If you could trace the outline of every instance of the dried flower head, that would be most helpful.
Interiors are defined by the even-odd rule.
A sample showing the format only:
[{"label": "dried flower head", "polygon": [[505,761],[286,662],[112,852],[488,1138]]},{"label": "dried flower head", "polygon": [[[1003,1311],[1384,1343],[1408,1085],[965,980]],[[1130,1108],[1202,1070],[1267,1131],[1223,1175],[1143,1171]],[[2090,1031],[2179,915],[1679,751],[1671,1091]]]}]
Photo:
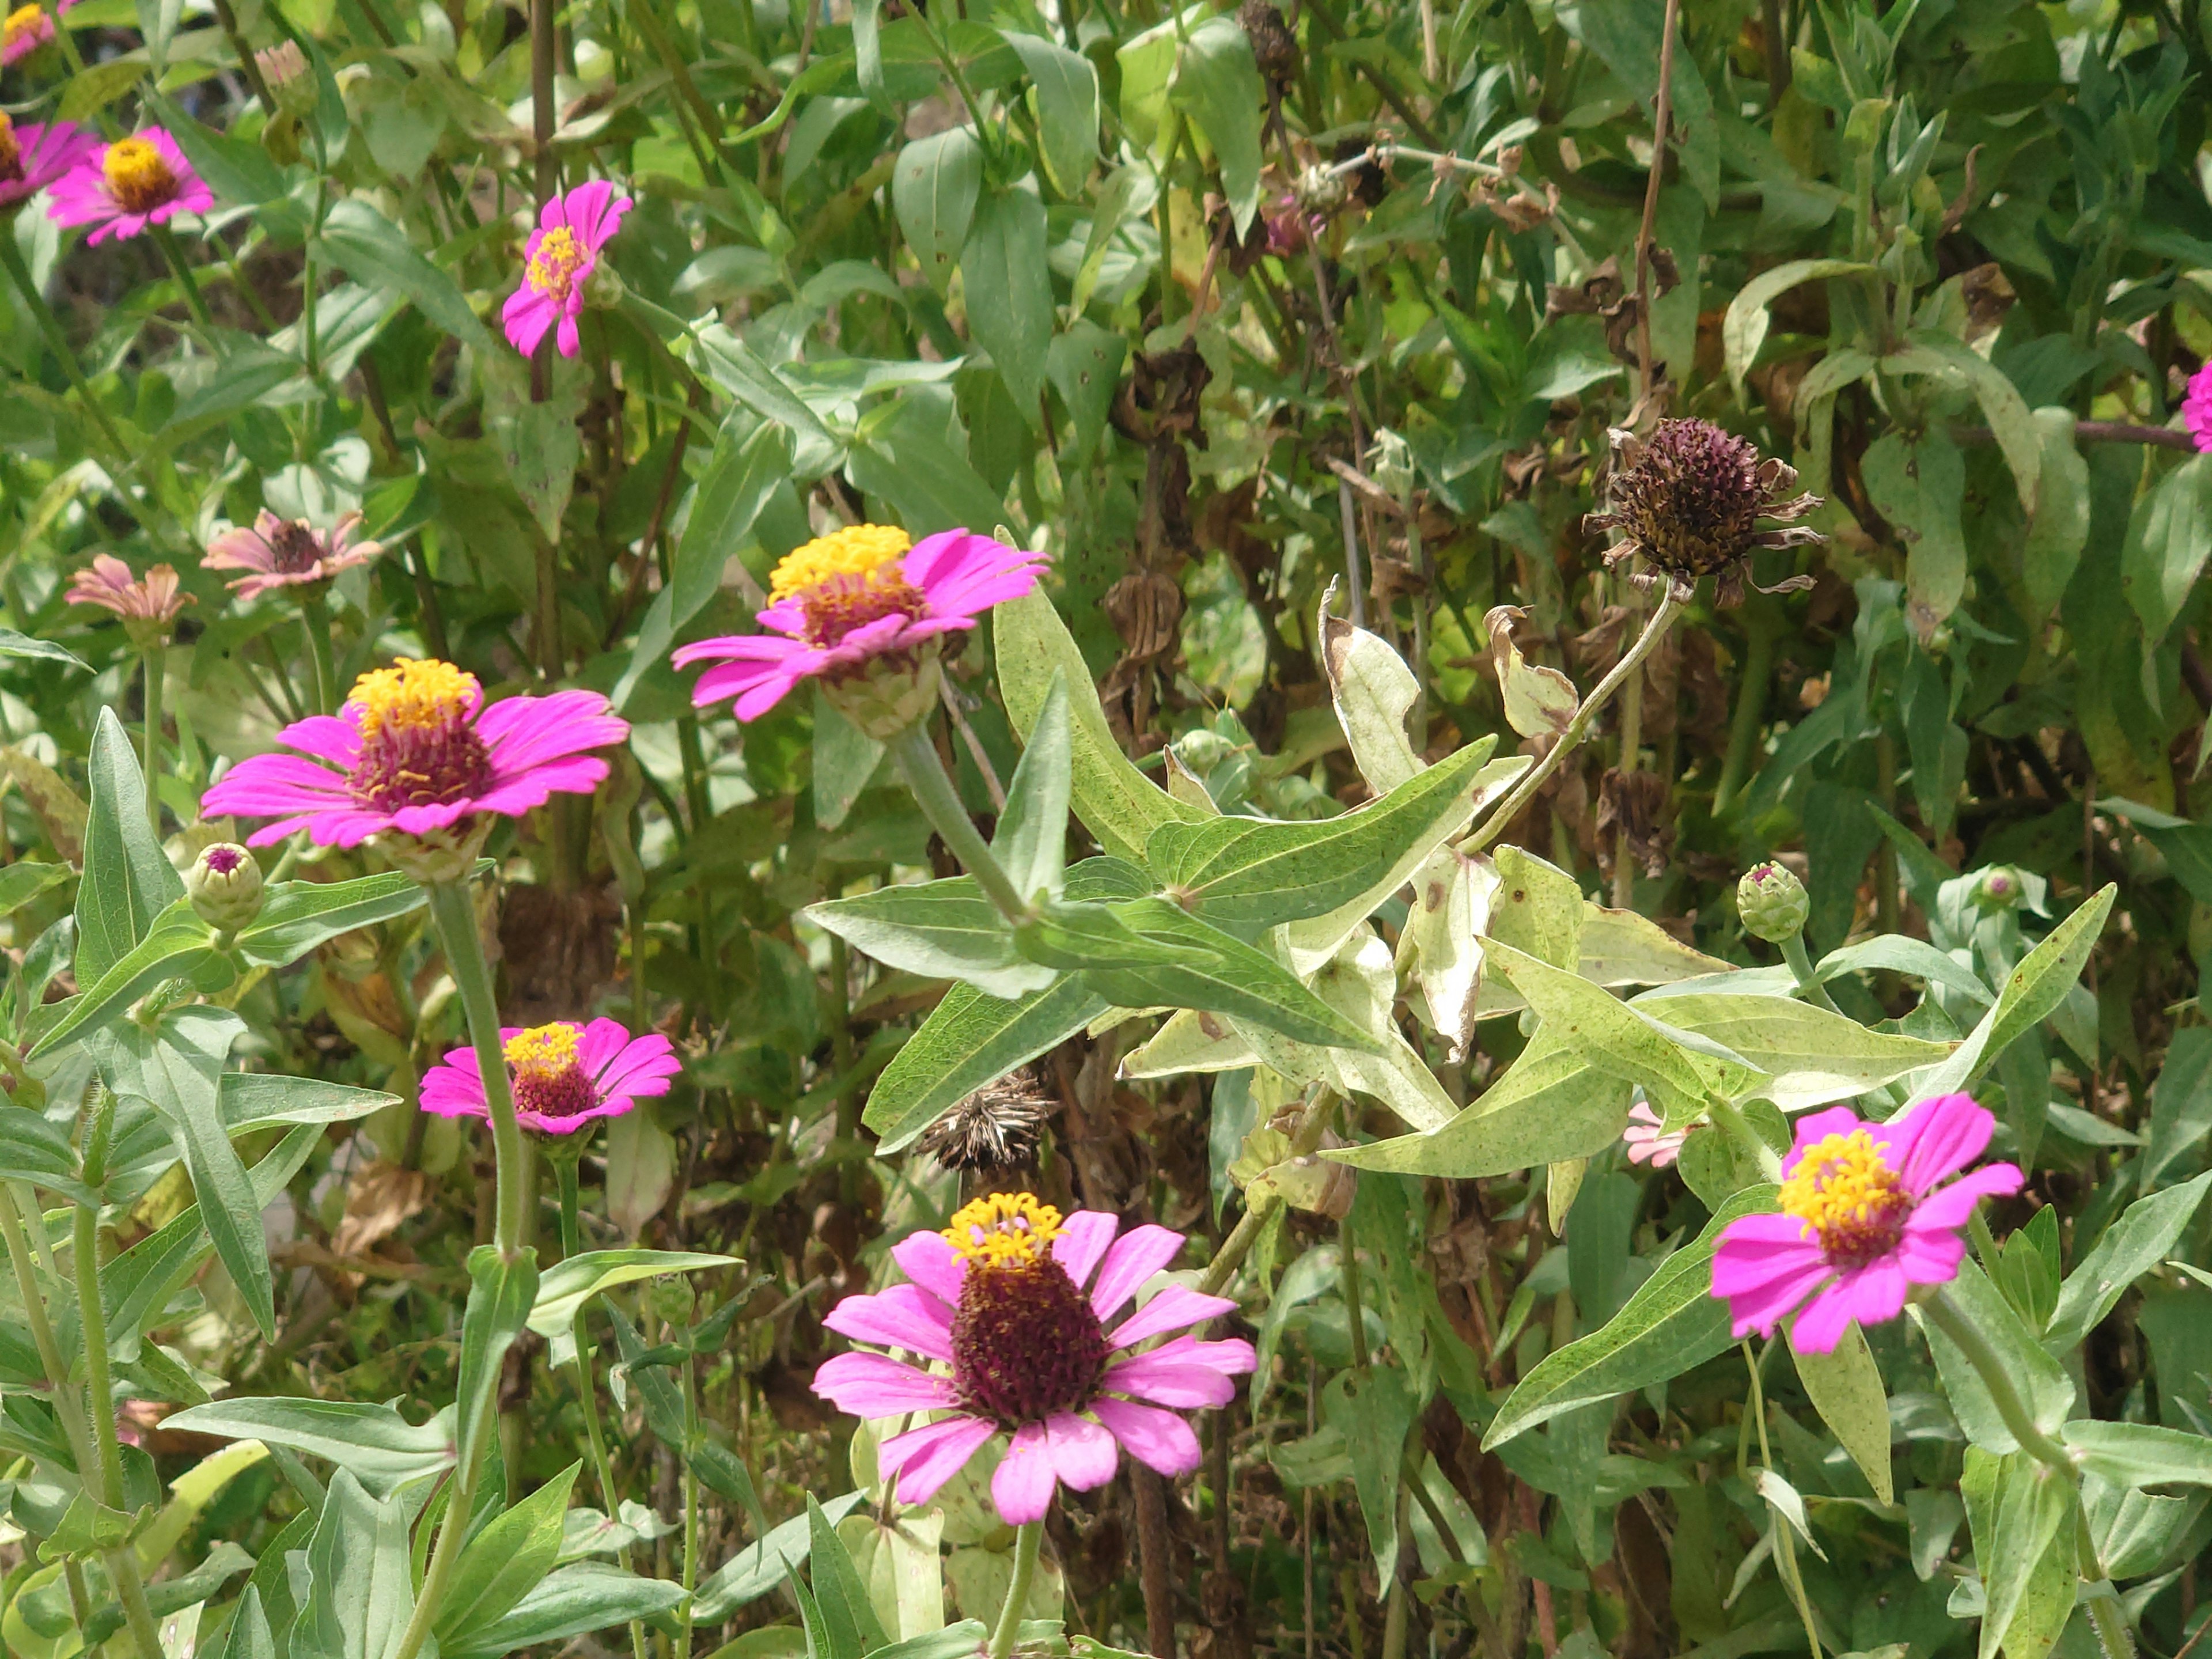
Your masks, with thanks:
[{"label": "dried flower head", "polygon": [[1264,76],[1279,86],[1297,76],[1300,60],[1297,43],[1280,9],[1267,0],[1243,0],[1237,17],[1250,42],[1255,64]]},{"label": "dried flower head", "polygon": [[[1778,459],[1760,459],[1756,446],[1700,419],[1662,419],[1647,441],[1620,428],[1612,433],[1614,453],[1607,510],[1585,516],[1585,529],[1617,531],[1619,538],[1605,555],[1608,566],[1639,555],[1656,570],[1640,572],[1632,579],[1647,587],[1665,578],[1680,598],[1686,598],[1699,576],[1713,575],[1717,603],[1730,605],[1742,599],[1749,558],[1759,550],[1819,543],[1825,538],[1807,526],[1759,530],[1760,519],[1793,522],[1820,506],[1822,498],[1809,493],[1795,495],[1796,471]],[[1798,575],[1760,592],[1782,592],[1811,586],[1813,578]]]},{"label": "dried flower head", "polygon": [[927,1130],[918,1142],[919,1149],[946,1168],[969,1174],[988,1173],[1032,1163],[1039,1144],[1048,1103],[1030,1073],[1024,1070],[1010,1074],[963,1097]]}]

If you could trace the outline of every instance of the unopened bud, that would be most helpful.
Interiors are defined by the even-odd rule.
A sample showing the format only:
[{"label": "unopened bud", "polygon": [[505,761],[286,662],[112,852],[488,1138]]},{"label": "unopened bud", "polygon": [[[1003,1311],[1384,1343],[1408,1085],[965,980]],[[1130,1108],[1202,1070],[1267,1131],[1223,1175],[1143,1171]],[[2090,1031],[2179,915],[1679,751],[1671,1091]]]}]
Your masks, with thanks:
[{"label": "unopened bud", "polygon": [[583,286],[583,294],[586,304],[595,308],[611,309],[619,307],[627,291],[623,280],[603,255],[595,263]]},{"label": "unopened bud", "polygon": [[1809,913],[1809,902],[1803,884],[1786,866],[1770,860],[1755,866],[1741,878],[1737,891],[1739,914],[1747,932],[1767,943],[1780,945],[1796,937],[1803,929]]},{"label": "unopened bud", "polygon": [[264,902],[264,880],[258,864],[246,848],[231,842],[216,842],[201,851],[185,882],[194,910],[203,921],[221,932],[234,933],[255,921]]},{"label": "unopened bud", "polygon": [[1974,895],[1977,904],[1984,913],[2000,913],[2017,908],[2025,897],[2025,884],[2020,872],[2010,866],[1994,866],[1984,872]]},{"label": "unopened bud", "polygon": [[695,1295],[688,1279],[684,1275],[673,1273],[655,1276],[649,1287],[648,1298],[653,1312],[671,1328],[684,1328],[690,1325],[696,1302]]},{"label": "unopened bud", "polygon": [[313,109],[318,100],[319,88],[299,44],[289,40],[255,53],[255,61],[263,79],[281,110],[295,117],[303,116]]}]

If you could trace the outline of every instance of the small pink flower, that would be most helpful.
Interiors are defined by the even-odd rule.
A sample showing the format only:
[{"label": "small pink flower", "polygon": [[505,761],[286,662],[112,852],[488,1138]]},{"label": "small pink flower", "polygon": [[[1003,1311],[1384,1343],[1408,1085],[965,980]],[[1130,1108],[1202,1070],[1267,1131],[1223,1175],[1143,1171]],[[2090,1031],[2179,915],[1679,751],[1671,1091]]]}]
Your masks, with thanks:
[{"label": "small pink flower", "polygon": [[748,722],[767,714],[801,682],[817,677],[834,682],[860,675],[872,660],[936,651],[940,636],[969,631],[990,607],[1034,591],[1043,557],[964,531],[945,532],[911,544],[904,531],[862,524],[810,542],[783,558],[772,574],[769,607],[757,617],[773,633],[717,637],[680,647],[672,659],[679,668],[702,660],[720,663],[700,678],[693,700],[701,708],[734,696],[736,717]]},{"label": "small pink flower", "polygon": [[1170,1478],[1195,1470],[1201,1456],[1195,1434],[1177,1412],[1224,1405],[1236,1392],[1230,1378],[1254,1370],[1255,1350],[1243,1340],[1209,1341],[1187,1333],[1143,1353],[1129,1352],[1144,1340],[1195,1326],[1234,1309],[1234,1301],[1171,1284],[1111,1328],[1138,1289],[1176,1259],[1184,1237],[1161,1226],[1142,1225],[1119,1237],[1113,1215],[1081,1210],[1066,1217],[1027,1194],[997,1194],[964,1206],[945,1232],[915,1232],[892,1250],[910,1283],[840,1301],[823,1323],[851,1339],[914,1353],[945,1369],[927,1370],[879,1353],[857,1351],[830,1358],[817,1370],[813,1389],[841,1409],[869,1419],[945,1413],[882,1443],[877,1458],[884,1478],[896,1477],[899,1502],[924,1504],[996,1435],[1012,1437],[991,1482],[995,1507],[1006,1524],[1022,1525],[1043,1517],[1059,1483],[1091,1491],[1113,1479],[1121,1449]]},{"label": "small pink flower", "polygon": [[76,169],[102,147],[100,137],[73,123],[62,120],[49,124],[14,124],[4,111],[0,111],[0,210],[9,208],[45,189]]},{"label": "small pink flower", "polygon": [[229,582],[230,589],[249,600],[276,588],[324,583],[339,572],[375,558],[382,550],[380,543],[351,541],[363,517],[358,511],[343,514],[329,532],[318,531],[306,520],[284,520],[264,508],[251,528],[234,528],[212,539],[201,562],[209,568],[243,570],[250,574]]},{"label": "small pink flower", "polygon": [[76,571],[66,595],[70,603],[104,608],[123,620],[134,637],[149,641],[165,635],[184,606],[196,602],[192,596],[180,592],[177,571],[167,563],[153,565],[143,579],[134,579],[128,565],[113,555],[98,554],[90,566]]},{"label": "small pink flower", "polygon": [[2185,424],[2200,452],[2212,452],[2212,359],[2209,359],[2191,377],[2188,383],[2183,410]]},{"label": "small pink flower", "polygon": [[1713,1257],[1712,1294],[1729,1301],[1735,1336],[1771,1335],[1781,1321],[1796,1312],[1790,1343],[1802,1352],[1831,1352],[1852,1320],[1864,1326],[1893,1318],[1902,1310],[1912,1285],[1942,1285],[1955,1277],[1966,1248],[1960,1234],[1980,1197],[2015,1194],[2024,1181],[2017,1166],[2002,1162],[1961,1175],[1989,1145],[1994,1116],[1962,1093],[1923,1101],[1891,1123],[1863,1122],[1846,1106],[1799,1119],[1793,1151],[1784,1163],[1779,1213],[1747,1215],[1729,1224]]},{"label": "small pink flower", "polygon": [[54,20],[36,0],[9,12],[0,24],[0,66],[11,66],[55,40]]},{"label": "small pink flower", "polygon": [[178,213],[203,214],[214,206],[216,198],[210,187],[199,179],[173,138],[161,128],[153,127],[103,147],[96,161],[88,160],[53,185],[49,214],[55,222],[64,225],[94,225],[87,243],[136,237],[150,225],[163,225]]},{"label": "small pink flower", "polygon": [[[532,1028],[503,1028],[501,1033],[520,1123],[525,1128],[556,1136],[574,1133],[598,1118],[617,1116],[631,1110],[641,1097],[665,1095],[682,1067],[667,1037],[656,1032],[631,1040],[625,1027],[611,1018],[597,1018],[584,1026],[564,1021]],[[482,1075],[473,1046],[453,1048],[422,1079],[420,1101],[424,1110],[447,1117],[489,1117]]]},{"label": "small pink flower", "polygon": [[565,357],[574,358],[581,349],[577,320],[584,307],[584,287],[598,267],[599,252],[613,236],[633,203],[605,181],[592,180],[546,203],[527,244],[522,284],[504,305],[502,317],[509,343],[524,356],[534,354],[548,329],[558,323],[556,347]]},{"label": "small pink flower", "polygon": [[1691,1131],[1687,1128],[1672,1133],[1662,1132],[1662,1120],[1644,1101],[1638,1099],[1630,1109],[1631,1122],[1621,1135],[1632,1164],[1648,1164],[1657,1169],[1674,1164]]},{"label": "small pink flower", "polygon": [[397,665],[362,675],[338,716],[313,716],[285,728],[278,739],[298,754],[267,753],[240,761],[204,793],[204,814],[276,817],[247,840],[250,846],[269,845],[302,828],[317,844],[350,848],[387,831],[424,839],[459,833],[480,814],[519,817],[558,793],[588,793],[608,776],[609,764],[589,752],[626,739],[629,729],[596,691],[574,690],[486,704],[476,678],[441,661],[400,659]]}]

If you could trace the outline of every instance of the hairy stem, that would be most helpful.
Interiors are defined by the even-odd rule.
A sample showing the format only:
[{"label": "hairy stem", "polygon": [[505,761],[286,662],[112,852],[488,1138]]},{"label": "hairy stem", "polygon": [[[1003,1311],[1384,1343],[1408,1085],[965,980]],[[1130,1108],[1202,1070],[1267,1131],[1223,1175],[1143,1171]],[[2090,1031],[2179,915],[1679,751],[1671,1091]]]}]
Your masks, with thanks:
[{"label": "hairy stem", "polygon": [[1009,924],[1018,927],[1030,920],[1031,909],[973,823],[927,732],[926,722],[917,721],[888,743],[890,753],[924,813],[944,842]]},{"label": "hairy stem", "polygon": [[301,619],[309,649],[314,678],[315,708],[318,714],[327,715],[336,714],[337,705],[330,613],[326,601],[320,593],[309,590],[301,599]]},{"label": "hairy stem", "polygon": [[2071,1483],[2078,1481],[2078,1470],[2068,1451],[2039,1426],[2016,1389],[2002,1358],[1960,1307],[1947,1285],[1922,1306],[1925,1316],[1960,1351],[1979,1377],[2002,1420],[2022,1449]]},{"label": "hairy stem", "polygon": [[[75,1210],[73,1254],[87,1364],[87,1413],[95,1443],[100,1488],[105,1506],[120,1512],[128,1510],[117,1434],[104,1310],[100,1287],[97,1213],[93,1206],[79,1204]],[[125,1614],[127,1626],[143,1659],[160,1659],[161,1650],[156,1625],[149,1605],[133,1547],[127,1543],[103,1558]]]}]

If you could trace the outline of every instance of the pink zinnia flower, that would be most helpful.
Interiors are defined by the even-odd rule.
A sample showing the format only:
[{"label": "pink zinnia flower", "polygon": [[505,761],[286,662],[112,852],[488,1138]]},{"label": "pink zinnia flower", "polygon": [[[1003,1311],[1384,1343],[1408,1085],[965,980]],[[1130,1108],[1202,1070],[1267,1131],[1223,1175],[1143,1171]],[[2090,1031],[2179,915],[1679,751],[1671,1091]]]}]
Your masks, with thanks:
[{"label": "pink zinnia flower", "polygon": [[720,664],[702,676],[693,697],[699,707],[735,696],[737,718],[748,722],[766,714],[801,682],[818,676],[833,683],[856,677],[874,659],[927,657],[932,666],[942,635],[968,632],[989,607],[1033,592],[1043,557],[963,530],[942,532],[915,544],[898,528],[864,525],[846,528],[797,548],[777,565],[771,579],[770,605],[757,618],[774,633],[714,638],[678,648],[672,660],[679,667],[706,659]]},{"label": "pink zinnia flower", "polygon": [[272,589],[325,582],[339,572],[375,558],[383,550],[375,541],[352,542],[363,515],[349,511],[328,532],[317,531],[307,520],[283,520],[264,508],[251,528],[234,528],[213,538],[202,562],[206,568],[241,570],[250,573],[228,584],[240,597],[250,600]]},{"label": "pink zinnia flower", "polygon": [[1630,1109],[1631,1122],[1621,1135],[1632,1164],[1648,1164],[1656,1168],[1664,1168],[1674,1163],[1691,1131],[1687,1128],[1669,1133],[1662,1131],[1663,1120],[1640,1097]]},{"label": "pink zinnia flower", "polygon": [[134,237],[151,225],[162,225],[179,213],[203,214],[216,204],[213,191],[196,173],[173,138],[161,128],[153,127],[103,147],[96,161],[88,159],[53,185],[49,215],[59,225],[95,225],[87,243]]},{"label": "pink zinnia flower", "polygon": [[2212,452],[2212,360],[2208,360],[2190,379],[2183,407],[2185,422],[2200,452]]},{"label": "pink zinnia flower", "polygon": [[[633,1109],[638,1098],[665,1094],[681,1067],[668,1037],[655,1032],[631,1040],[625,1027],[611,1018],[597,1018],[584,1025],[561,1021],[532,1028],[503,1028],[501,1033],[520,1124],[524,1128],[556,1135],[571,1134],[597,1118],[617,1116]],[[423,1110],[444,1116],[489,1117],[482,1075],[473,1046],[455,1048],[422,1079],[421,1102]]]},{"label": "pink zinnia flower", "polygon": [[0,27],[0,66],[11,66],[55,39],[54,21],[35,0],[8,13]]},{"label": "pink zinnia flower", "polygon": [[0,111],[0,210],[9,208],[33,196],[70,173],[101,148],[100,137],[70,121],[45,124],[14,124],[4,111]]},{"label": "pink zinnia flower", "polygon": [[1986,1148],[1994,1127],[1993,1115],[1962,1093],[1925,1100],[1891,1123],[1863,1122],[1848,1107],[1836,1107],[1799,1120],[1793,1150],[1784,1164],[1779,1213],[1744,1216],[1729,1225],[1713,1257],[1712,1294],[1729,1301],[1735,1336],[1771,1335],[1782,1320],[1796,1311],[1791,1344],[1803,1352],[1831,1352],[1852,1320],[1866,1326],[1897,1316],[1914,1285],[1939,1285],[1954,1279],[1966,1247],[1960,1235],[1980,1197],[2015,1194],[2024,1181],[2019,1168],[2005,1162],[1960,1175]]},{"label": "pink zinnia flower", "polygon": [[316,843],[349,848],[389,830],[416,837],[439,837],[480,815],[520,817],[558,793],[588,793],[608,775],[608,764],[588,751],[623,741],[629,729],[599,693],[579,690],[485,705],[477,678],[443,661],[400,659],[396,666],[362,674],[338,716],[313,716],[283,729],[279,740],[298,752],[254,756],[234,766],[204,797],[204,814],[276,817],[248,839],[248,845],[268,845],[304,827]]},{"label": "pink zinnia flower", "polygon": [[128,565],[119,558],[105,553],[95,555],[91,565],[76,571],[66,595],[69,603],[104,608],[123,620],[133,638],[143,643],[165,636],[184,606],[196,603],[193,596],[180,592],[178,572],[165,562],[151,567],[143,579],[134,578]]},{"label": "pink zinnia flower", "polygon": [[584,307],[584,287],[598,267],[599,250],[612,238],[633,202],[604,181],[593,180],[547,202],[528,242],[522,283],[503,307],[502,317],[509,342],[525,356],[533,354],[548,330],[557,321],[556,347],[566,358],[578,356],[580,343],[577,319]]},{"label": "pink zinnia flower", "polygon": [[1121,1449],[1164,1475],[1178,1477],[1199,1467],[1200,1444],[1179,1411],[1224,1405],[1235,1394],[1231,1377],[1254,1370],[1255,1351],[1243,1340],[1206,1341],[1188,1333],[1142,1354],[1127,1352],[1143,1340],[1194,1326],[1234,1309],[1234,1302],[1171,1284],[1109,1330],[1137,1290],[1176,1257],[1184,1238],[1163,1226],[1143,1225],[1118,1238],[1113,1215],[1081,1210],[1065,1218],[1027,1193],[981,1197],[956,1213],[946,1231],[911,1234],[891,1254],[912,1282],[840,1302],[823,1323],[850,1338],[912,1352],[947,1370],[926,1370],[877,1352],[849,1352],[820,1366],[812,1386],[841,1409],[870,1419],[949,1413],[883,1442],[877,1459],[904,1504],[925,1503],[988,1441],[1004,1432],[1012,1441],[991,1481],[1001,1519],[1017,1526],[1042,1518],[1060,1483],[1090,1491],[1114,1477]]}]

